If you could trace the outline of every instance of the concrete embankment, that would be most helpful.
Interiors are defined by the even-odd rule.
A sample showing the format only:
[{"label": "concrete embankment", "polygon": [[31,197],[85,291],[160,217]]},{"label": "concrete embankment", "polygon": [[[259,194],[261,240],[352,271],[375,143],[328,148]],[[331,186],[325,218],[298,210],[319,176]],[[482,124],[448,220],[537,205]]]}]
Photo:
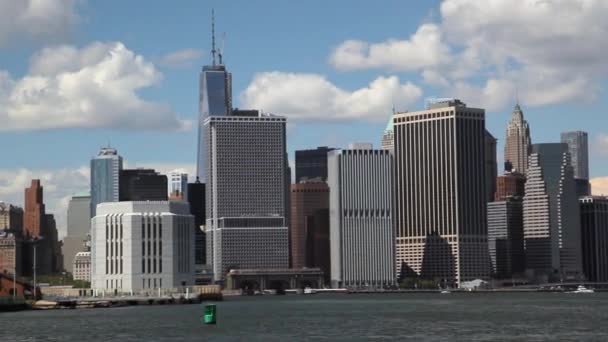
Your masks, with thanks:
[{"label": "concrete embankment", "polygon": [[114,298],[86,298],[72,299],[50,300],[41,300],[34,302],[28,304],[28,308],[36,310],[62,309],[97,308],[102,308],[119,307],[141,305],[166,305],[189,304],[197,304],[208,301],[220,301],[224,298],[221,293],[216,294],[199,294],[188,298],[182,297],[177,298],[171,297],[136,297]]}]

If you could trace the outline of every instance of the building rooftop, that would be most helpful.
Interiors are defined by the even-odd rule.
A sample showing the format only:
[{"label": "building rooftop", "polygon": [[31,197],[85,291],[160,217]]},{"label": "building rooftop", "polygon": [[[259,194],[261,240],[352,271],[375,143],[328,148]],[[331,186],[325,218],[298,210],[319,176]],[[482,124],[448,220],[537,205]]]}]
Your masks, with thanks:
[{"label": "building rooftop", "polygon": [[72,197],[90,197],[90,192],[88,191],[82,191],[80,192],[79,192],[73,195]]}]

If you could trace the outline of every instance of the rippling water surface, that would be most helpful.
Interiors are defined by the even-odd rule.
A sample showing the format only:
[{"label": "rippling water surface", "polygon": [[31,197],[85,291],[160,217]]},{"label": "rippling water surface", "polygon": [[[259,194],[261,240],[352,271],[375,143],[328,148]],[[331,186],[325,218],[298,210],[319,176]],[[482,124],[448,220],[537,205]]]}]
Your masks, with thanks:
[{"label": "rippling water surface", "polygon": [[46,311],[29,311],[0,314],[0,341],[192,341],[346,341],[369,340],[438,341],[608,341],[608,293],[584,294],[524,293],[489,294],[452,294],[342,295],[235,297],[218,303],[218,325],[208,326],[201,323],[203,305],[141,306],[119,308]]}]

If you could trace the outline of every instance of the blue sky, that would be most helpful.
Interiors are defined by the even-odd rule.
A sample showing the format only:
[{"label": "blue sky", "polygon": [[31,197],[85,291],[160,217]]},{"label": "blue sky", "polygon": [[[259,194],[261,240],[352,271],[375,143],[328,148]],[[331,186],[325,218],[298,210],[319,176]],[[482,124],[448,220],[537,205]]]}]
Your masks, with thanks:
[{"label": "blue sky", "polygon": [[201,66],[210,62],[210,11],[215,8],[218,46],[225,31],[225,63],[233,75],[234,105],[240,107],[255,107],[289,117],[288,145],[291,158],[294,150],[322,145],[341,147],[352,141],[368,141],[378,145],[393,103],[398,110],[421,110],[425,97],[461,97],[469,106],[487,108],[487,127],[499,140],[499,160],[502,160],[502,143],[517,91],[535,142],[558,142],[561,130],[589,131],[591,155],[591,175],[601,190],[608,188],[608,125],[606,91],[607,23],[608,6],[601,1],[583,0],[538,2],[531,0],[481,2],[470,0],[417,1],[178,1],[49,1],[37,9],[27,1],[0,1],[0,120],[4,122],[0,136],[4,154],[0,161],[0,196],[20,204],[23,186],[32,177],[42,177],[51,210],[62,216],[70,194],[87,187],[88,162],[101,146],[110,142],[131,165],[152,166],[164,171],[179,167],[192,172],[196,156],[196,127],[188,123],[197,120],[198,76]]}]

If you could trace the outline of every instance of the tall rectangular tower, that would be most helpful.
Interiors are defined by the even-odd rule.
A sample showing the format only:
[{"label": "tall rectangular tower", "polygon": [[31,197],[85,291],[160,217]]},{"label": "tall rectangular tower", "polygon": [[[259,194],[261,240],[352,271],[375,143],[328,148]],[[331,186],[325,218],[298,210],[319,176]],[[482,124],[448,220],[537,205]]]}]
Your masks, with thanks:
[{"label": "tall rectangular tower", "polygon": [[489,251],[492,263],[492,270],[493,276],[500,279],[504,279],[523,272],[525,268],[524,261],[523,222],[523,205],[521,197],[509,197],[501,201],[497,201],[488,203],[488,231]]},{"label": "tall rectangular tower", "polygon": [[288,268],[289,259],[288,225],[286,207],[288,193],[285,180],[287,166],[286,151],[285,118],[260,113],[256,116],[210,116],[205,121],[207,182],[206,187],[207,221],[206,225],[207,253],[207,263],[211,264],[216,282],[222,279],[228,269]]},{"label": "tall rectangular tower", "polygon": [[46,239],[45,220],[45,206],[43,200],[43,188],[39,179],[35,179],[31,181],[31,186],[25,189],[25,193],[24,227],[24,235],[27,237],[31,237],[44,236]]},{"label": "tall rectangular tower", "polygon": [[485,135],[485,166],[486,194],[486,201],[491,203],[494,199],[497,188],[497,175],[498,177],[497,168],[497,140],[490,132],[486,130]]},{"label": "tall rectangular tower", "polygon": [[431,104],[427,110],[407,113],[397,113],[394,117],[395,135],[396,247],[397,267],[416,272],[423,277],[455,285],[478,278],[487,279],[490,273],[490,267],[487,242],[485,160],[485,113],[484,109],[470,108],[457,99]]},{"label": "tall rectangular tower", "polygon": [[325,182],[314,182],[310,181],[291,185],[291,196],[290,239],[291,243],[290,247],[291,264],[291,268],[318,267],[322,269],[327,280],[329,273],[329,188]]},{"label": "tall rectangular tower", "polygon": [[363,287],[380,288],[395,284],[393,212],[392,194],[393,184],[393,157],[389,150],[370,149],[334,150],[328,154],[328,182],[330,189],[330,246],[331,278],[332,287]]},{"label": "tall rectangular tower", "polygon": [[529,159],[528,178],[525,185],[524,208],[524,237],[526,260],[526,269],[533,274],[538,281],[559,281],[563,279],[579,279],[582,275],[581,245],[580,232],[580,213],[571,163],[567,144],[556,143],[534,144]]},{"label": "tall rectangular tower", "polygon": [[123,163],[122,157],[118,154],[116,149],[107,147],[101,149],[98,155],[91,160],[90,173],[91,171],[90,182],[91,206],[91,218],[95,216],[97,204],[107,202],[119,202],[119,178]]},{"label": "tall rectangular tower", "polygon": [[588,133],[581,131],[574,131],[570,132],[561,132],[561,142],[568,144],[568,150],[571,156],[571,162],[574,172],[574,176],[577,188],[577,196],[588,196],[591,192],[589,181],[589,163],[588,140]]},{"label": "tall rectangular tower", "polygon": [[206,198],[205,193],[205,183],[201,183],[198,179],[195,183],[189,183],[187,187],[187,201],[190,206],[190,213],[194,216],[195,236],[195,265],[202,265],[206,264],[205,239],[205,234],[202,230],[202,226],[204,226],[206,221],[206,206],[205,202]]}]

